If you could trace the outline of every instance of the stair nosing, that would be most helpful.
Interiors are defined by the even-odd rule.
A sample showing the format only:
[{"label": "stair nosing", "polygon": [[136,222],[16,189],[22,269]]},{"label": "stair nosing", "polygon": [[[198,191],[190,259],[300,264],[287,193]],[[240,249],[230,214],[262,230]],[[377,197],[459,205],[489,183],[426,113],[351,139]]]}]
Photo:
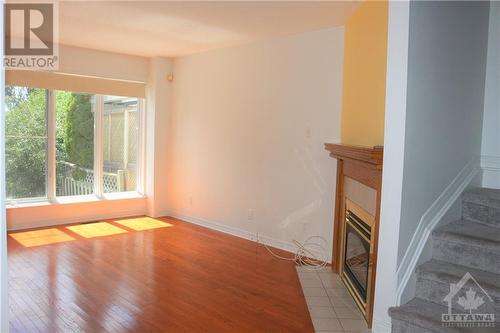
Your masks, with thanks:
[{"label": "stair nosing", "polygon": [[[498,198],[492,198],[489,194],[492,192],[500,192],[500,190],[496,189],[488,188],[482,188],[476,187],[478,188],[473,188],[466,191],[462,193],[461,198],[462,202],[465,202],[493,208],[500,209],[500,193]],[[488,202],[481,201],[477,198],[481,198],[482,196],[484,201],[485,200]]]},{"label": "stair nosing", "polygon": [[498,224],[494,223],[487,222],[479,220],[472,217],[468,217],[465,219],[464,217],[464,220],[474,223],[480,224],[483,226],[496,229],[496,230],[500,230],[500,221]]},{"label": "stair nosing", "polygon": [[[462,198],[462,202],[464,202],[482,206],[496,209],[500,209],[500,208],[496,203],[480,202],[475,201],[473,198],[463,197]],[[497,201],[494,199],[487,199],[489,200],[493,200]]]},{"label": "stair nosing", "polygon": [[432,235],[432,239],[436,238],[452,242],[475,246],[482,247],[486,247],[495,251],[500,251],[500,238],[498,241],[490,239],[484,238],[479,237],[458,232],[454,232],[454,230],[448,230],[450,226],[458,224],[462,224],[465,222],[473,223],[486,230],[490,229],[493,231],[499,232],[499,228],[488,225],[484,223],[480,223],[464,219],[461,219],[450,223],[433,230]]},{"label": "stair nosing", "polygon": [[431,268],[425,269],[433,263],[438,263],[443,266],[455,266],[459,268],[462,268],[476,278],[478,276],[487,275],[491,275],[488,277],[498,276],[499,280],[498,286],[491,283],[480,278],[482,287],[483,286],[491,287],[491,289],[500,289],[500,274],[492,272],[486,271],[471,267],[448,262],[442,260],[436,259],[431,259],[416,268],[415,273],[418,278],[422,278],[428,280],[433,280],[430,275],[433,273],[438,274],[443,274],[448,276],[457,278],[459,280],[463,277],[453,273],[449,270],[443,271],[439,271]]}]

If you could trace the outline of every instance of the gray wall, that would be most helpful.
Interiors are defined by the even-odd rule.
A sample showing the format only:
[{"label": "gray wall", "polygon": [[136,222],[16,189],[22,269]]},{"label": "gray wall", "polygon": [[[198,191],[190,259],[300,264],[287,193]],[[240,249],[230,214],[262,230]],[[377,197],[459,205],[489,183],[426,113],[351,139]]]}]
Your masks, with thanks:
[{"label": "gray wall", "polygon": [[405,252],[423,214],[471,159],[480,154],[483,111],[483,106],[488,27],[489,2],[434,2],[412,1],[410,7],[410,20],[406,125],[402,204],[398,259],[399,264]]},{"label": "gray wall", "polygon": [[494,0],[490,5],[490,13],[488,54],[485,95],[482,146],[483,186],[486,187],[500,189],[500,133],[499,129],[500,125],[500,32],[500,2]]}]

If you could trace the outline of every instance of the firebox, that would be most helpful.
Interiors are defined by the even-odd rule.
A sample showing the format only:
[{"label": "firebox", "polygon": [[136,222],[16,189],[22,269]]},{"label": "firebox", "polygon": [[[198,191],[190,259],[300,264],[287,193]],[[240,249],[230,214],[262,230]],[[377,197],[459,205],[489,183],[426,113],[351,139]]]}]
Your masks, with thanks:
[{"label": "firebox", "polygon": [[369,293],[371,292],[372,256],[371,256],[373,247],[372,232],[374,217],[372,216],[350,200],[346,200],[345,221],[343,231],[343,252],[342,279],[350,292],[361,311],[366,315]]}]

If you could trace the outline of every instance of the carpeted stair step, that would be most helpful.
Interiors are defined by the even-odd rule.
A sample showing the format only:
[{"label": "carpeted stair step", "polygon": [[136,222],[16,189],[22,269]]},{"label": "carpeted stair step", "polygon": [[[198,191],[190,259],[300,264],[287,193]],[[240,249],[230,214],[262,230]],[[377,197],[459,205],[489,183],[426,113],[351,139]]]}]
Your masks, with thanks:
[{"label": "carpeted stair step", "polygon": [[462,215],[464,219],[486,224],[493,227],[500,228],[500,190],[496,189],[478,188],[474,188],[467,191],[462,194]]},{"label": "carpeted stair step", "polygon": [[485,225],[465,220],[459,220],[434,230],[432,234],[432,248],[433,258],[439,260],[498,274],[500,274],[500,229]]},{"label": "carpeted stair step", "polygon": [[[417,279],[416,290],[416,297],[432,302],[443,305],[448,305],[444,301],[445,297],[450,293],[450,284],[456,284],[464,277],[466,273],[470,273],[473,277],[492,299],[492,303],[485,299],[487,305],[491,312],[500,314],[500,275],[495,273],[487,272],[433,259],[417,267],[416,272]],[[456,302],[453,306],[462,309]]]},{"label": "carpeted stair step", "polygon": [[412,324],[408,322],[395,319],[392,319],[392,328],[391,332],[394,333],[436,333],[440,331],[432,331]]},{"label": "carpeted stair step", "polygon": [[457,333],[488,332],[495,332],[490,329],[465,328],[449,327],[443,327],[442,318],[442,314],[448,313],[448,308],[444,306],[417,298],[415,298],[400,307],[394,307],[389,309],[389,315],[391,316],[393,325],[392,329],[392,333]]}]

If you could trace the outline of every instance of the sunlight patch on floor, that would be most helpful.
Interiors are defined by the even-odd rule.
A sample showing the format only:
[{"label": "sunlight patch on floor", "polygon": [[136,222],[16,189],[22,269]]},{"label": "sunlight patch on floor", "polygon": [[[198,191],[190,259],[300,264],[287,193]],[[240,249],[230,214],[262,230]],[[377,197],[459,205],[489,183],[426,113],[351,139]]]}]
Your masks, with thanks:
[{"label": "sunlight patch on floor", "polygon": [[67,227],[66,228],[79,235],[85,238],[89,238],[105,236],[120,234],[127,233],[128,231],[118,227],[106,222],[99,222],[93,223],[71,226]]},{"label": "sunlight patch on floor", "polygon": [[148,230],[153,229],[168,227],[172,227],[173,225],[169,223],[156,219],[148,217],[141,217],[137,218],[118,220],[114,221],[114,222],[136,231]]},{"label": "sunlight patch on floor", "polygon": [[31,247],[52,244],[75,240],[74,238],[60,230],[55,228],[46,229],[22,232],[11,233],[8,235],[25,247]]}]

